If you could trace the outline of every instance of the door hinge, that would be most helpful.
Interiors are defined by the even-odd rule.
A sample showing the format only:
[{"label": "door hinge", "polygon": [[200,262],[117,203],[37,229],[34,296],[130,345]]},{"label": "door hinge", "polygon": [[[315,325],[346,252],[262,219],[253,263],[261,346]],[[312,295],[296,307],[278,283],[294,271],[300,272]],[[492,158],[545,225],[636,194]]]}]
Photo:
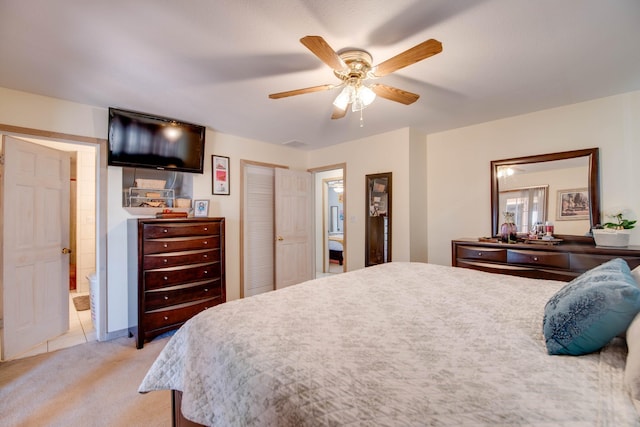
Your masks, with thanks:
[{"label": "door hinge", "polygon": [[4,154],[1,154],[0,157],[0,165],[4,165],[5,161],[5,157]]}]

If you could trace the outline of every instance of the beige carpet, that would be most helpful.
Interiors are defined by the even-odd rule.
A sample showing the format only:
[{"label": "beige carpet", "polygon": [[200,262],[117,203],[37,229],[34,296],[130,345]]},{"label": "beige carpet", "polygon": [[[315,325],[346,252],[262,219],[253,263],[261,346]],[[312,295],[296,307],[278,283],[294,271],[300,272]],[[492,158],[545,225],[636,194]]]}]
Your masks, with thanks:
[{"label": "beige carpet", "polygon": [[165,337],[145,344],[144,349],[136,350],[133,339],[122,338],[106,342],[94,342],[28,358],[0,363],[0,426],[171,426],[171,403],[170,392],[166,391],[138,394],[137,389],[148,369],[169,339]]}]

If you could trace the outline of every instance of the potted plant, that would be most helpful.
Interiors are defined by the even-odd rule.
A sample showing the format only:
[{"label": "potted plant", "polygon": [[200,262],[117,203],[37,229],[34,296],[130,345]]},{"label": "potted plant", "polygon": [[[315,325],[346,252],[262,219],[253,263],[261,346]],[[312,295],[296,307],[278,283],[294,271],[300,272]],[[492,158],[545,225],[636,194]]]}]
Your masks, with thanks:
[{"label": "potted plant", "polygon": [[596,246],[621,247],[625,247],[629,245],[630,230],[634,228],[637,221],[626,219],[623,212],[621,211],[611,215],[607,215],[614,221],[595,226],[592,231]]}]

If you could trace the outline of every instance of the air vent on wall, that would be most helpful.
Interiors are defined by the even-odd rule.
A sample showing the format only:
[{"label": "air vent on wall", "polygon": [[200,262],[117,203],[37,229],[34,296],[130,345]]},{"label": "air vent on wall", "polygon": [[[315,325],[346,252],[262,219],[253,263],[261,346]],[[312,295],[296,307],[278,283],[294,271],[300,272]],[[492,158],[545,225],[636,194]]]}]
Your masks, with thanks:
[{"label": "air vent on wall", "polygon": [[281,145],[284,145],[293,148],[299,148],[307,146],[308,144],[300,141],[292,140],[293,141],[286,142]]}]

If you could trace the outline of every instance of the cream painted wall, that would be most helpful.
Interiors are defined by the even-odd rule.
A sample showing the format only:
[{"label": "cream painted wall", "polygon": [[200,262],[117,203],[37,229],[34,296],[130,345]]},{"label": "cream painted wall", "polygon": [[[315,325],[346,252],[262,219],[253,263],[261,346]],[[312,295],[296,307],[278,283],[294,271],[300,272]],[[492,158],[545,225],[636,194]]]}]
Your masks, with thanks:
[{"label": "cream painted wall", "polygon": [[[306,170],[307,153],[293,149],[223,134],[207,130],[205,173],[194,177],[194,198],[210,200],[210,216],[226,216],[227,296],[229,300],[239,298],[239,231],[240,159],[250,160],[289,166],[291,169]],[[107,109],[100,108],[8,89],[0,88],[0,123],[9,125],[96,138],[107,138]],[[127,285],[126,220],[133,217],[121,206],[122,173],[120,168],[110,166],[107,171],[107,203],[108,207],[107,222],[106,308],[107,332],[111,338],[123,333],[128,326],[127,301]],[[211,164],[210,157],[213,153],[230,157],[231,196],[211,196]]]},{"label": "cream painted wall", "polygon": [[412,128],[409,137],[410,150],[409,157],[409,166],[410,176],[409,180],[410,202],[410,235],[408,236],[410,240],[410,261],[415,262],[428,262],[427,240],[428,236],[427,221],[427,193],[426,144],[426,135]]},{"label": "cream painted wall", "polygon": [[410,138],[410,130],[405,128],[374,136],[332,146],[309,153],[309,168],[326,166],[343,162],[347,164],[345,225],[348,235],[347,254],[347,270],[354,270],[364,267],[364,253],[365,231],[364,215],[366,211],[365,198],[365,175],[377,173],[392,172],[392,184],[393,188],[392,199],[392,261],[409,261],[411,256],[410,210],[405,207],[410,206],[410,174],[409,161],[411,153]]},{"label": "cream painted wall", "polygon": [[[640,91],[580,103],[430,135],[427,136],[428,230],[429,262],[447,265],[451,264],[451,240],[460,237],[488,236],[491,232],[490,183],[490,160],[594,147],[600,147],[600,170],[601,206],[605,212],[614,207],[628,207],[640,216],[640,169],[636,166],[640,155]],[[631,244],[640,245],[640,232],[636,227],[631,234]]]},{"label": "cream painted wall", "polygon": [[[602,207],[627,206],[640,215],[639,168],[635,168],[640,152],[640,91],[620,95],[430,135],[424,138],[422,134],[406,128],[309,152],[246,139],[207,130],[206,171],[194,179],[194,197],[211,199],[210,215],[227,217],[226,232],[227,291],[229,300],[239,298],[239,207],[240,159],[285,165],[300,170],[342,163],[347,163],[347,199],[346,226],[348,230],[348,269],[353,270],[364,266],[365,174],[393,172],[393,261],[419,260],[425,256],[424,247],[428,248],[429,263],[451,264],[451,239],[466,236],[474,237],[490,234],[490,160],[600,146]],[[0,123],[4,124],[99,138],[107,138],[107,109],[0,88]],[[107,170],[108,191],[107,246],[107,332],[115,334],[127,328],[126,220],[131,217],[121,206],[122,170],[112,167]],[[212,196],[210,155],[215,153],[231,158],[231,196]],[[631,244],[640,244],[640,232],[634,229]],[[427,229],[419,222],[426,220]],[[426,172],[419,169],[426,164]]]},{"label": "cream painted wall", "polygon": [[[242,138],[207,130],[206,139],[204,175],[193,174],[193,199],[210,199],[209,217],[225,217],[226,292],[228,300],[239,299],[240,293],[240,159],[288,166],[294,170],[306,170],[306,153],[295,149]],[[108,255],[109,275],[109,331],[118,331],[127,328],[127,304],[113,304],[113,301],[127,301],[127,270],[121,267],[127,265],[126,243],[127,219],[136,217],[127,212],[121,205],[122,172],[119,167],[108,167],[109,195],[109,240]],[[230,157],[230,196],[211,195],[211,158],[212,154]]]}]

